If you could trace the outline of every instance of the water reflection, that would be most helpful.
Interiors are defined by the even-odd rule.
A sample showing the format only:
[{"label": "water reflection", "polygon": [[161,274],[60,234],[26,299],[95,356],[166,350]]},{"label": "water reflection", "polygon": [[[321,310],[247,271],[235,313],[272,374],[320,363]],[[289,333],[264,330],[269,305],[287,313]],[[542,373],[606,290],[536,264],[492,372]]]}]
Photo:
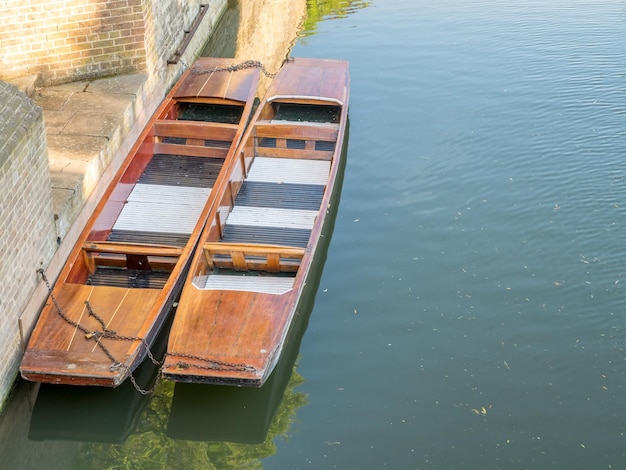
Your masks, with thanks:
[{"label": "water reflection", "polygon": [[373,1],[363,0],[353,0],[349,1],[343,0],[313,0],[308,3],[308,9],[307,14],[300,32],[300,36],[311,36],[318,33],[318,24],[323,21],[344,18],[360,9],[372,6]]},{"label": "water reflection", "polygon": [[[28,438],[35,441],[46,440],[64,440],[118,443],[124,442],[135,429],[140,413],[149,404],[151,394],[146,393],[142,394],[137,391],[136,386],[143,391],[149,391],[155,386],[159,370],[150,360],[146,360],[133,372],[134,384],[128,379],[117,388],[93,387],[77,387],[64,385],[40,384],[31,418]],[[152,347],[154,357],[162,360],[166,348],[168,332],[174,312],[172,312],[168,321]]]},{"label": "water reflection", "polygon": [[[199,441],[221,441],[256,444],[267,443],[279,435],[286,433],[297,409],[307,403],[306,394],[293,390],[305,380],[294,368],[299,349],[300,342],[307,326],[316,288],[312,289],[313,295],[307,295],[306,304],[294,320],[294,330],[289,336],[284,351],[275,369],[262,388],[235,388],[216,385],[206,385],[179,383],[175,385],[174,393],[167,430],[167,434],[170,438]],[[273,431],[268,434],[271,426]]]}]

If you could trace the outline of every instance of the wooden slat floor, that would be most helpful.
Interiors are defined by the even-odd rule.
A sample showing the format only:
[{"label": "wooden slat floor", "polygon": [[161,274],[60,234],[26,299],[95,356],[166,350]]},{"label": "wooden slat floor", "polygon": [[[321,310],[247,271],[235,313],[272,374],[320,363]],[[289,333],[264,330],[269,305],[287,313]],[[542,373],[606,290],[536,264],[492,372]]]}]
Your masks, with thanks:
[{"label": "wooden slat floor", "polygon": [[286,183],[299,184],[324,185],[327,183],[330,169],[330,162],[322,160],[313,160],[282,158],[262,157],[256,157],[253,163],[247,178],[248,181],[256,181],[281,184]]},{"label": "wooden slat floor", "polygon": [[113,230],[191,234],[208,199],[212,188],[208,187],[199,188],[195,187],[158,185],[150,184],[137,184],[131,192],[123,209],[114,226]]},{"label": "wooden slat floor", "polygon": [[206,290],[231,290],[253,292],[259,292],[280,295],[286,293],[293,287],[294,277],[276,276],[260,276],[212,274],[207,276],[200,276],[194,279],[194,283],[199,289]]},{"label": "wooden slat floor", "polygon": [[[222,240],[226,242],[255,243],[306,247],[316,218],[318,214],[330,168],[330,161],[281,158],[257,157],[236,199],[234,207],[226,219]],[[226,274],[215,272],[207,276],[200,276],[193,280],[198,289],[215,290],[231,290],[266,293],[279,295],[289,291],[293,285],[294,278],[282,275],[249,275],[233,272]]]},{"label": "wooden slat floor", "polygon": [[[128,197],[127,201],[113,226],[107,241],[184,246],[194,229],[205,206],[222,165],[222,161],[199,157],[192,157],[155,155]],[[92,285],[104,285],[135,288],[163,288],[170,273],[161,271],[142,271],[113,267],[98,267],[95,273],[91,274],[87,282]]]}]

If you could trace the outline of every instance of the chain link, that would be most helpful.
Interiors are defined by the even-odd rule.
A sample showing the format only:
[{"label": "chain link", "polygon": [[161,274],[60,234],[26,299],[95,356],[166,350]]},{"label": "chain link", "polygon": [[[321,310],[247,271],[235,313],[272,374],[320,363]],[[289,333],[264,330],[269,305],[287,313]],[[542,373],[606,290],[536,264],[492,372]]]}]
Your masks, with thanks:
[{"label": "chain link", "polygon": [[105,323],[92,309],[88,301],[84,301],[89,315],[92,316],[102,327],[101,331],[96,330],[92,331],[81,325],[68,317],[61,308],[54,294],[50,283],[43,269],[36,271],[41,275],[48,291],[49,296],[52,301],[55,308],[62,319],[72,326],[84,333],[86,339],[91,339],[95,340],[97,345],[112,362],[109,370],[114,371],[121,368],[125,370],[130,380],[134,387],[140,394],[145,395],[151,394],[157,386],[158,382],[151,389],[147,390],[141,388],[134,377],[131,369],[125,364],[117,360],[101,339],[105,338],[117,340],[132,341],[140,341],[144,347],[147,355],[154,365],[161,367],[163,363],[156,360],[144,338],[118,335],[113,331],[106,328]]},{"label": "chain link", "polygon": [[206,370],[238,371],[241,372],[255,372],[257,368],[241,363],[233,363],[210,359],[200,356],[185,353],[167,352],[166,356],[176,357],[204,362],[207,365],[190,364],[181,360],[177,361],[177,366],[183,369],[194,368]]},{"label": "chain link", "polygon": [[[164,361],[156,360],[145,339],[140,337],[119,335],[114,331],[107,328],[103,319],[94,312],[88,301],[84,301],[89,315],[101,325],[102,330],[91,331],[68,317],[61,308],[54,294],[50,283],[43,269],[37,271],[41,276],[47,288],[50,299],[61,318],[69,324],[84,333],[86,339],[94,339],[98,346],[111,361],[110,371],[124,369],[135,389],[142,395],[152,394],[158,384],[158,380],[152,388],[148,390],[141,388],[137,382],[129,366],[117,360],[102,340],[103,338],[126,341],[140,341],[145,349],[147,355],[153,364],[159,366],[159,376],[161,374]],[[177,366],[183,369],[194,368],[206,370],[214,370],[246,372],[255,372],[257,368],[241,363],[233,363],[210,359],[200,356],[184,353],[165,353],[166,356],[183,358],[177,362]],[[190,364],[183,359],[198,361],[207,364]]]},{"label": "chain link", "polygon": [[225,67],[217,68],[209,70],[202,70],[192,69],[192,74],[197,75],[208,74],[216,72],[232,72],[240,70],[256,68],[260,68],[264,75],[271,79],[276,77],[277,73],[272,73],[268,71],[260,61],[254,60],[248,60],[241,63]]}]

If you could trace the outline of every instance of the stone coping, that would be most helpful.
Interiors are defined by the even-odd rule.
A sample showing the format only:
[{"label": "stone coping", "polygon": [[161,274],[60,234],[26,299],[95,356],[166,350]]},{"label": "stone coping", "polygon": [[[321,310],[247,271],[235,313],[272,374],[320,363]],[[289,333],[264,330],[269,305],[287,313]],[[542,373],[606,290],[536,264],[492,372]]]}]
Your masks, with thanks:
[{"label": "stone coping", "polygon": [[43,109],[47,140],[53,202],[53,210],[56,223],[57,239],[61,243],[85,202],[91,195],[102,178],[103,174],[111,164],[115,155],[135,123],[141,124],[137,119],[148,103],[147,74],[137,73],[87,81],[83,81],[36,89],[31,96]]}]

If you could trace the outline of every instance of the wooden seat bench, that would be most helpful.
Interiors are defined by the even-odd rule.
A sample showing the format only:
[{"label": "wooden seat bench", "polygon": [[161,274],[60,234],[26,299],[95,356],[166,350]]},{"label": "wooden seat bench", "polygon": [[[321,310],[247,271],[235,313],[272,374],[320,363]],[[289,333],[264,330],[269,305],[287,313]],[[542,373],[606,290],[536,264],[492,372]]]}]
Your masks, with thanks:
[{"label": "wooden seat bench", "polygon": [[[197,121],[175,120],[159,120],[154,123],[155,145],[155,153],[166,154],[215,158],[225,158],[231,143],[235,138],[238,126],[233,124]],[[166,138],[183,139],[184,143],[163,142]]]},{"label": "wooden seat bench", "polygon": [[297,247],[248,243],[237,243],[209,242],[204,244],[203,249],[210,269],[219,268],[240,271],[257,270],[271,273],[290,272],[296,272],[305,253],[305,249]]},{"label": "wooden seat bench", "polygon": [[283,121],[260,121],[255,127],[255,151],[257,156],[266,156],[282,158],[295,158],[321,160],[331,160],[338,134],[338,124]]},{"label": "wooden seat bench", "polygon": [[[144,270],[150,270],[156,262],[160,267],[173,266],[176,262],[177,258],[181,256],[183,249],[180,247],[165,245],[143,244],[101,241],[89,241],[84,243],[82,251],[86,267],[91,274],[95,273],[97,266],[105,266],[124,267],[129,269]],[[158,258],[154,263],[149,261],[148,257]],[[104,254],[113,256],[95,256]]]}]

